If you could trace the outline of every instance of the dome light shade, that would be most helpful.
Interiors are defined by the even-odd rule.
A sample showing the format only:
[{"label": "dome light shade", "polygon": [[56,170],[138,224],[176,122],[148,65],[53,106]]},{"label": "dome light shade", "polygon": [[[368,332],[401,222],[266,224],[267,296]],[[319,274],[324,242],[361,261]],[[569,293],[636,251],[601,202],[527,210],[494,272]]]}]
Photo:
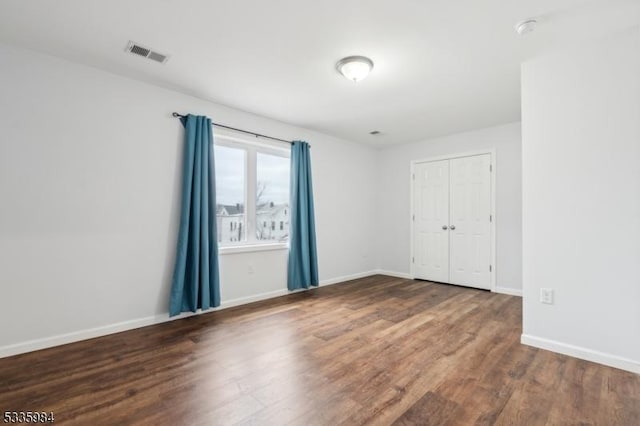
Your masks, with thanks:
[{"label": "dome light shade", "polygon": [[517,33],[521,36],[525,36],[527,34],[532,32],[536,29],[537,23],[538,22],[534,19],[530,19],[523,21],[519,22],[515,25],[515,29]]},{"label": "dome light shade", "polygon": [[357,82],[363,80],[370,72],[373,68],[373,61],[367,57],[361,56],[350,56],[344,58],[337,62],[336,69],[346,78],[352,81]]}]

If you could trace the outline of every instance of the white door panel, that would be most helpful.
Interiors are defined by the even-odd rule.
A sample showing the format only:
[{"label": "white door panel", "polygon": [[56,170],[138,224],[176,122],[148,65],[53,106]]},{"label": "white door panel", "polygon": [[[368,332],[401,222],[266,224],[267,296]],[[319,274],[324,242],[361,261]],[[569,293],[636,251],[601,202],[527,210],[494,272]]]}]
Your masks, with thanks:
[{"label": "white door panel", "polygon": [[439,162],[423,163],[416,165],[414,172],[415,176],[414,181],[414,271],[415,277],[432,281],[447,282],[449,275],[449,244],[447,230],[442,227],[448,225],[449,207],[449,161],[440,161]]},{"label": "white door panel", "polygon": [[459,158],[450,160],[450,185],[451,189],[450,232],[450,283],[490,289],[490,278],[491,224],[490,220],[491,210],[491,193],[490,170],[491,158],[489,154]]}]

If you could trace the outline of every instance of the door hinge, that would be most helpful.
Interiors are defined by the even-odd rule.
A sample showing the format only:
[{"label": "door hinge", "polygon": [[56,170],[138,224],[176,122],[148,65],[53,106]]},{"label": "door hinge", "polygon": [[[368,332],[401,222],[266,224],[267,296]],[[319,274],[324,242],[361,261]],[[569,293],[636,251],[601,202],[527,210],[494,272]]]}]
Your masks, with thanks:
[{"label": "door hinge", "polygon": [[412,263],[415,263],[415,259],[416,258],[412,257]]},{"label": "door hinge", "polygon": [[412,220],[415,221],[415,215],[416,214],[412,215]]},{"label": "door hinge", "polygon": [[490,172],[492,172],[492,166],[490,163]]},{"label": "door hinge", "polygon": [[492,222],[492,215],[490,215],[490,222]]},{"label": "door hinge", "polygon": [[412,174],[412,179],[415,180],[415,173]]},{"label": "door hinge", "polygon": [[489,271],[492,272],[492,265],[489,265]]}]

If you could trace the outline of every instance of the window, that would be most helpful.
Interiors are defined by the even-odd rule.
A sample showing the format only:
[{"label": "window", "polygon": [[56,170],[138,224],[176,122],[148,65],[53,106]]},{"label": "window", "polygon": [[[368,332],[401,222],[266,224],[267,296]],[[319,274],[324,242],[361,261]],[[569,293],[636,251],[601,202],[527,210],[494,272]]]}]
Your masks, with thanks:
[{"label": "window", "polygon": [[[256,176],[257,180],[256,207],[257,223],[263,224],[256,229],[256,239],[261,240],[275,240],[281,242],[288,242],[288,219],[284,225],[289,202],[289,158],[281,155],[275,155],[258,151],[256,161]],[[278,221],[281,225],[278,230],[276,225]]]},{"label": "window", "polygon": [[217,204],[216,209],[218,237],[218,242],[222,245],[226,243],[243,241],[247,238],[243,231],[246,219],[244,210],[246,189],[246,150],[216,144],[214,147],[215,157],[216,199]]},{"label": "window", "polygon": [[289,147],[266,143],[258,144],[251,140],[234,136],[216,135],[214,148],[215,154],[217,236],[220,247],[255,245],[262,243],[288,242],[289,172]]}]

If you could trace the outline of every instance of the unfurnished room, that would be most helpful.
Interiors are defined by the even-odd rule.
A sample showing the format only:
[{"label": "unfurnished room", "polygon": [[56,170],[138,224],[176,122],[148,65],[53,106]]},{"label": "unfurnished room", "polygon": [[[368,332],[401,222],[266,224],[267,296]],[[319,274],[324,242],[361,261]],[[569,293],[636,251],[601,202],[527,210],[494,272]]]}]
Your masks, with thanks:
[{"label": "unfurnished room", "polygon": [[308,0],[242,1],[2,0],[0,10],[0,422],[7,424],[119,425],[640,425],[640,0]]}]

